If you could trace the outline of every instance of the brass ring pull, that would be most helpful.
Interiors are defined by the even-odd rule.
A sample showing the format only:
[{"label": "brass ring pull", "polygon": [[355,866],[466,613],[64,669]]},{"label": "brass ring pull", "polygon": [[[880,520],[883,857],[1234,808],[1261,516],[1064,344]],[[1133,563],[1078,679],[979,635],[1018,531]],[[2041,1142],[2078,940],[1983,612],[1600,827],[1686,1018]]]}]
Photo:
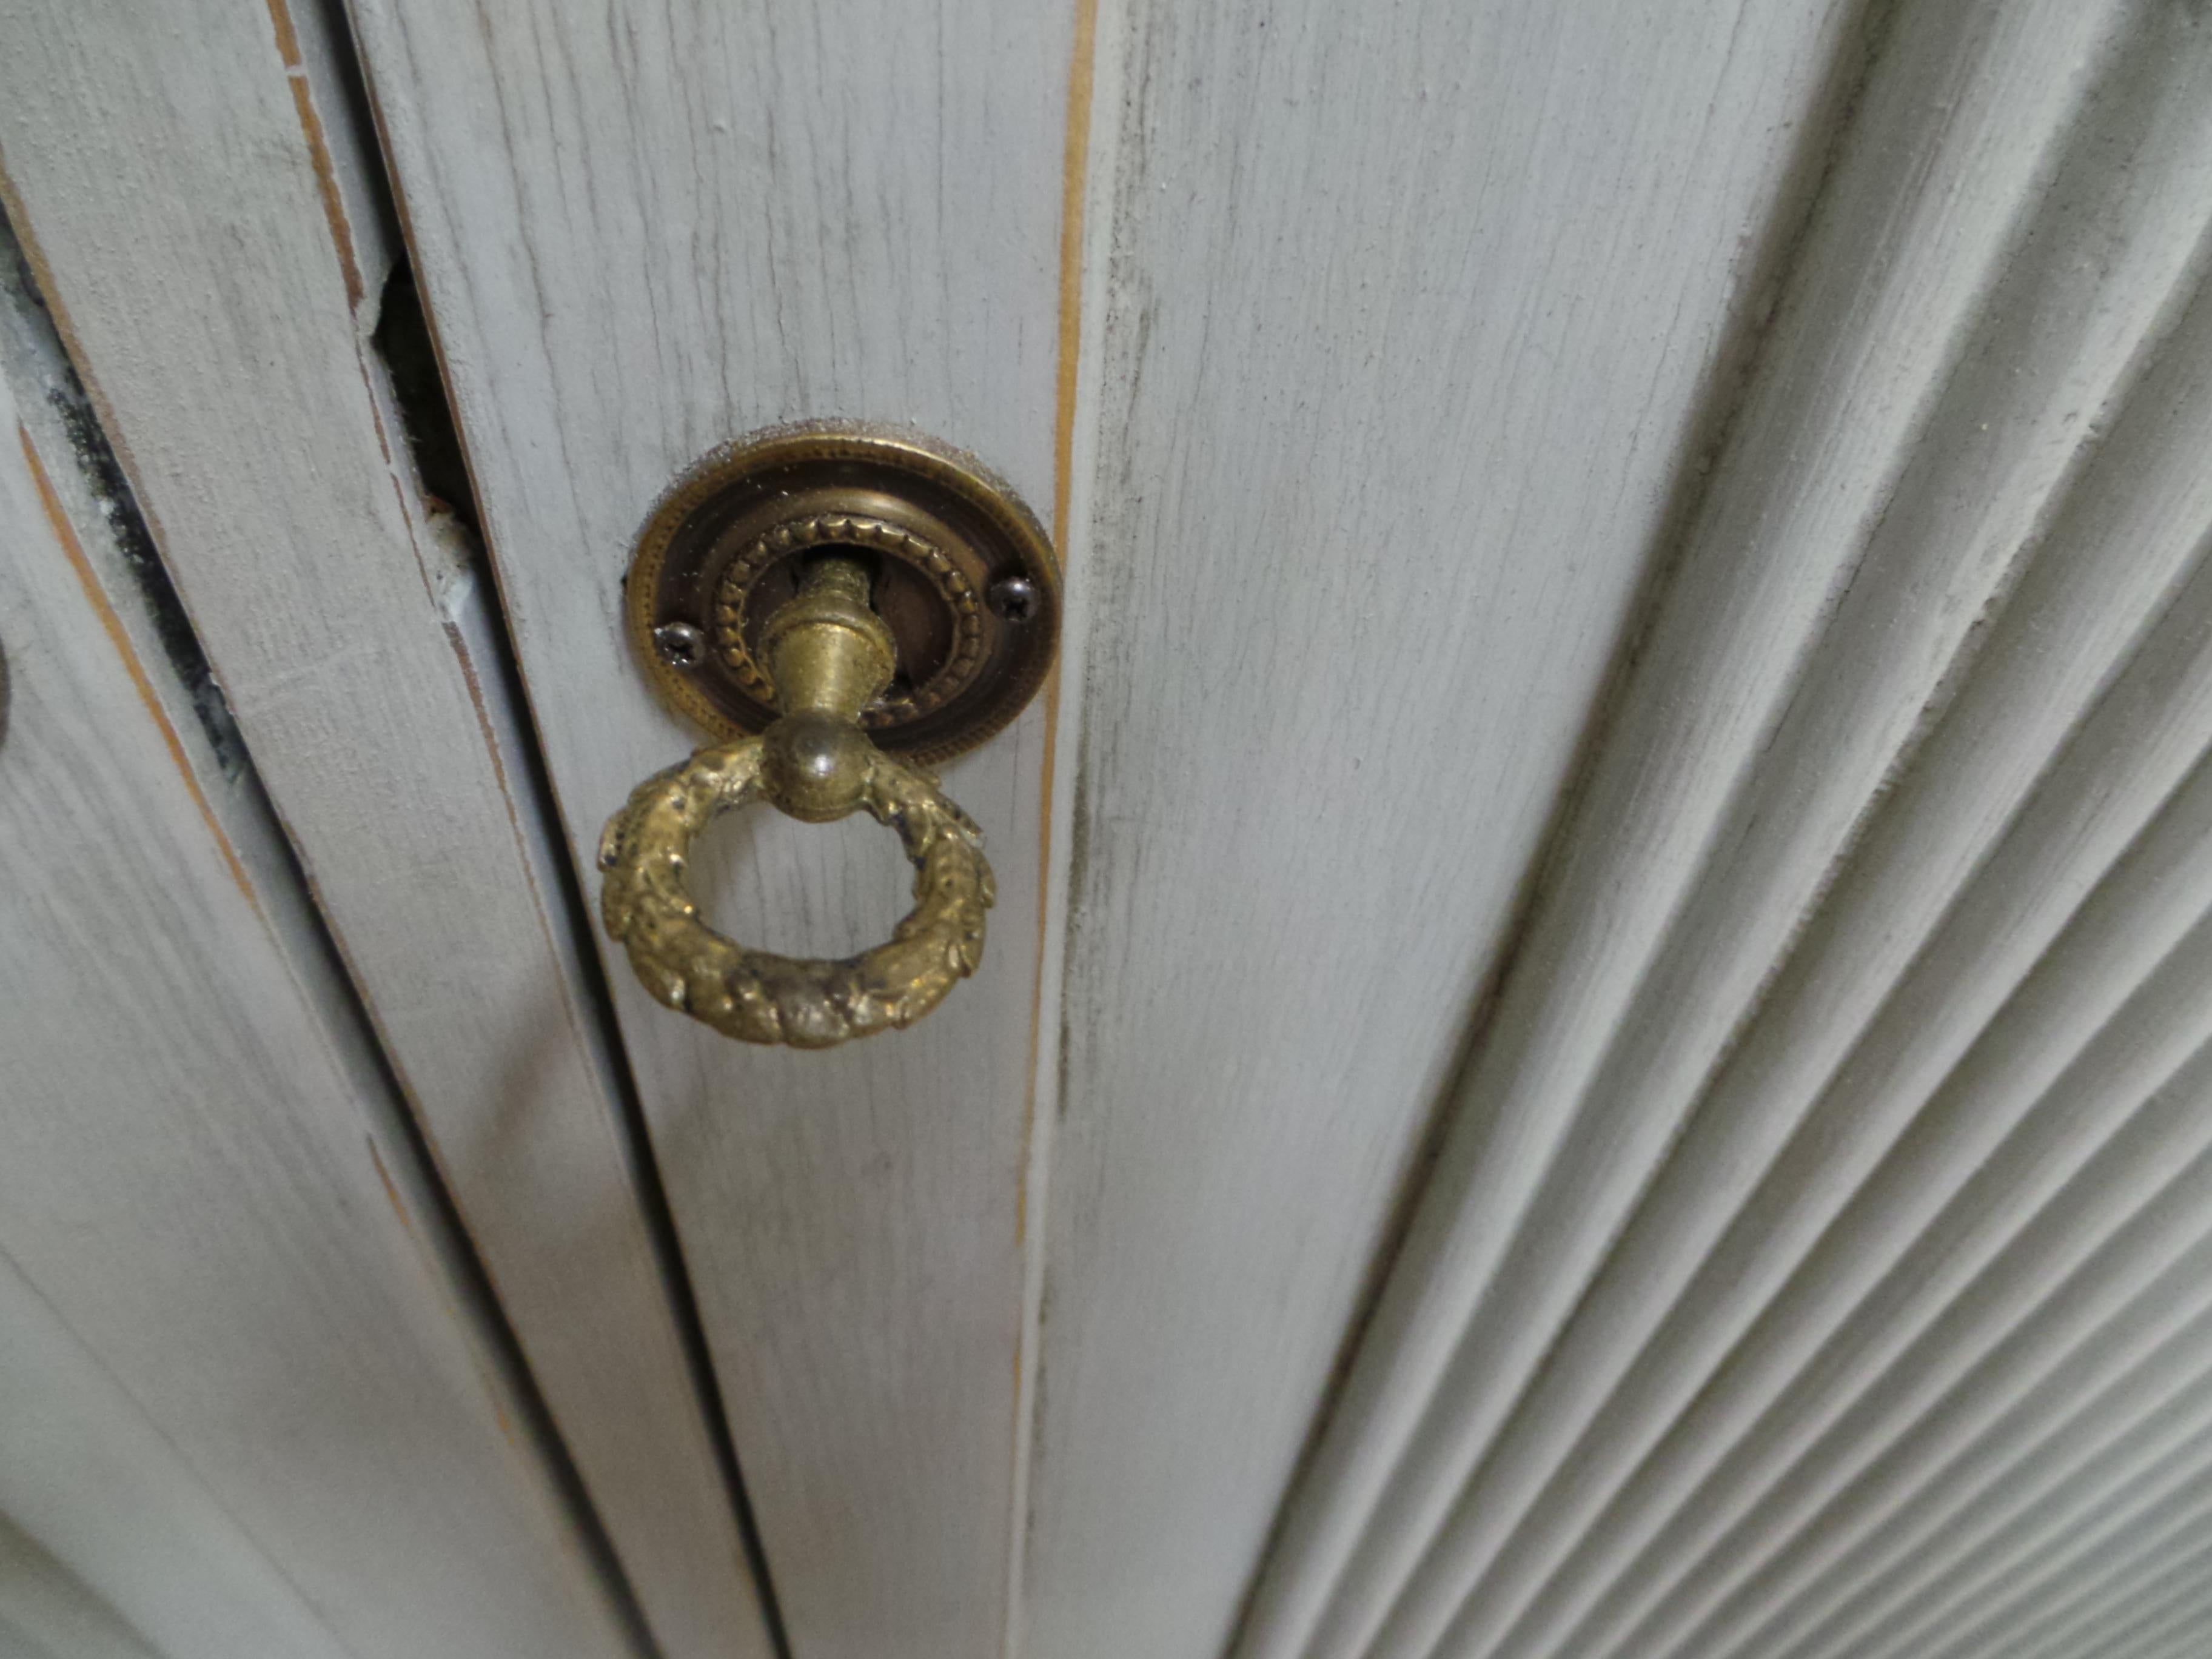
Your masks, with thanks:
[{"label": "brass ring pull", "polygon": [[[641,981],[659,1000],[740,1040],[815,1048],[911,1023],[926,1014],[980,963],[994,883],[977,827],[925,771],[880,752],[859,726],[860,713],[890,684],[895,657],[890,632],[868,606],[869,570],[851,557],[823,556],[812,566],[799,594],[770,618],[764,640],[783,715],[763,736],[705,749],[641,784],[606,827],[599,849],[604,925],[623,945]],[[829,822],[861,809],[898,832],[916,872],[915,907],[888,942],[847,960],[793,959],[741,945],[706,925],[684,884],[690,842],[714,816],[758,797],[807,822]]]},{"label": "brass ring pull", "polygon": [[690,842],[714,815],[761,797],[764,737],[703,750],[641,785],[605,830],[599,860],[609,874],[602,900],[607,931],[624,945],[640,979],[659,1000],[744,1041],[812,1048],[908,1024],[929,1012],[980,963],[994,883],[975,824],[922,771],[877,752],[863,787],[860,807],[898,832],[915,867],[915,908],[895,931],[892,941],[843,961],[796,959],[742,946],[702,922],[683,881]]}]

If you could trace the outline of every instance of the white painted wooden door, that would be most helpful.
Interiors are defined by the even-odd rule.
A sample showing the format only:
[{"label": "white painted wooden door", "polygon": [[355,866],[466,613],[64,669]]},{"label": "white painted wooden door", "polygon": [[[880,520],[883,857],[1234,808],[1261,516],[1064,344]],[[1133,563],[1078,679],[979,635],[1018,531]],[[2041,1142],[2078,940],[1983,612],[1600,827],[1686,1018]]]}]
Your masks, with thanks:
[{"label": "white painted wooden door", "polygon": [[[2179,1656],[2212,1640],[2212,18],[2190,0],[838,0],[635,6],[348,0],[347,15],[201,0],[188,27],[10,0],[0,154],[15,216],[576,1474],[574,1496],[661,1651],[830,1659],[1618,1659]],[[703,451],[775,422],[832,416],[912,423],[982,455],[1050,519],[1069,577],[1062,668],[1029,714],[945,779],[986,829],[1000,889],[985,969],[915,1030],[817,1054],[739,1048],[658,1007],[610,957],[606,1007],[567,889],[629,788],[696,740],[655,704],[622,641],[620,577],[647,507]],[[721,924],[779,949],[840,954],[888,931],[903,872],[873,827],[746,821],[701,862]],[[498,599],[407,457],[386,370],[409,291],[426,309]]]}]

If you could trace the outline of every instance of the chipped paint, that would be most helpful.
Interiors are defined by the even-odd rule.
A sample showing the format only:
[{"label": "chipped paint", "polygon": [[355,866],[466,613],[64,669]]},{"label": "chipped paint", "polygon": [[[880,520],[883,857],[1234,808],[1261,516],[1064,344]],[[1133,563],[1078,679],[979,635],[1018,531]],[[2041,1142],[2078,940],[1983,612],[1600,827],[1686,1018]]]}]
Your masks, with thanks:
[{"label": "chipped paint", "polygon": [[357,313],[366,291],[337,185],[335,168],[313,100],[312,92],[295,30],[285,0],[266,0],[280,56],[283,63],[302,133],[308,148],[317,189],[343,273],[349,310]]}]

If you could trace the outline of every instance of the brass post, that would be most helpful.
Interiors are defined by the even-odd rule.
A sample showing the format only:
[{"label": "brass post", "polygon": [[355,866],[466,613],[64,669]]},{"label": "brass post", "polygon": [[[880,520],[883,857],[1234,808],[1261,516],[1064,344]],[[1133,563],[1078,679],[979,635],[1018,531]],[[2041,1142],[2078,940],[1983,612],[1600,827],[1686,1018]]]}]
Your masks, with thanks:
[{"label": "brass post", "polygon": [[870,570],[854,557],[830,556],[817,559],[805,575],[799,594],[769,619],[763,639],[782,715],[766,732],[762,777],[769,799],[789,815],[808,822],[828,822],[858,808],[876,747],[859,725],[860,714],[890,684],[896,661],[893,636],[869,605]]}]

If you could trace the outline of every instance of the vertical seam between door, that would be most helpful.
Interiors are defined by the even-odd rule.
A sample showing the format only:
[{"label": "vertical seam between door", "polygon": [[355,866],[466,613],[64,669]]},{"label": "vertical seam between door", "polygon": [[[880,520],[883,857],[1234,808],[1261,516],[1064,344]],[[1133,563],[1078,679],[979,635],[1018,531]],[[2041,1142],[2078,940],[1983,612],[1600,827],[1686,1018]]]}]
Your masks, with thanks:
[{"label": "vertical seam between door", "polygon": [[[1043,1230],[1040,1224],[1032,1233],[1032,1197],[1040,1199],[1048,1171],[1040,1166],[1037,1117],[1046,975],[1054,970],[1049,945],[1053,890],[1052,834],[1056,739],[1060,706],[1061,665],[1056,657],[1042,687],[1043,730],[1038,794],[1038,902],[1027,1084],[1024,1108],[1014,1240],[1023,1266],[1023,1291],[1014,1354],[1013,1466],[1001,1645],[1005,1659],[1018,1659],[1024,1632],[1021,1615],[1037,1376],[1041,1363]],[[1077,394],[1080,362],[1085,240],[1097,0],[1076,0],[1066,88],[1058,272],[1052,532],[1065,583],[1068,557]]]}]

